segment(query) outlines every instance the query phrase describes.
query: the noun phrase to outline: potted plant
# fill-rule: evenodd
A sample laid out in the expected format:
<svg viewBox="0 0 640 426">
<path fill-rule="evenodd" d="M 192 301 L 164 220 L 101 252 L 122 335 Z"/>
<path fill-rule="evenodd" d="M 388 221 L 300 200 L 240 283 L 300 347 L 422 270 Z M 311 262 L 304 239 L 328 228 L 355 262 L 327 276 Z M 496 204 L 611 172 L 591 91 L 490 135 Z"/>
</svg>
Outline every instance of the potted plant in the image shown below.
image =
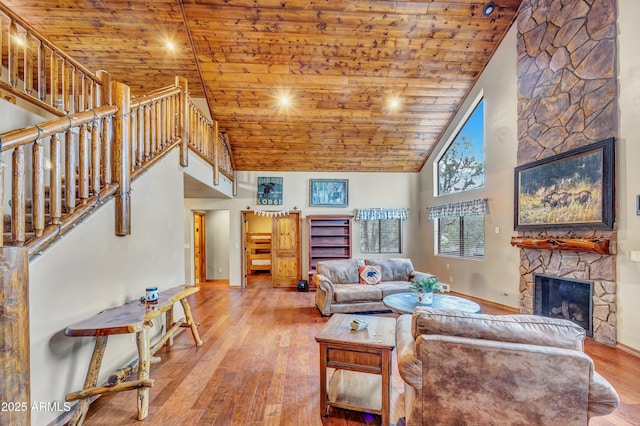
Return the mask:
<svg viewBox="0 0 640 426">
<path fill-rule="evenodd" d="M 431 275 L 419 275 L 413 279 L 409 286 L 413 292 L 417 293 L 418 299 L 418 303 L 423 304 L 431 304 L 433 301 L 433 292 L 440 290 L 440 286 L 437 277 Z"/>
</svg>

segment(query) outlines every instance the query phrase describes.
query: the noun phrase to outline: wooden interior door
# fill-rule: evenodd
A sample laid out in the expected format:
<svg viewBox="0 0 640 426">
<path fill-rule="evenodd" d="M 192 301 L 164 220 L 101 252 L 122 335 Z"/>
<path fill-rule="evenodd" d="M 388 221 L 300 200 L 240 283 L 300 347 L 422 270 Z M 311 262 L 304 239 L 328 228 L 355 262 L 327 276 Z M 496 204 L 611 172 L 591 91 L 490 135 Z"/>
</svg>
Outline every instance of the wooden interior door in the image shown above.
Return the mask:
<svg viewBox="0 0 640 426">
<path fill-rule="evenodd" d="M 300 212 L 292 212 L 288 215 L 274 218 L 272 238 L 272 279 L 274 287 L 295 287 L 301 275 L 300 248 Z"/>
<path fill-rule="evenodd" d="M 206 234 L 205 213 L 201 212 L 194 212 L 194 269 L 195 283 L 206 282 Z"/>
</svg>

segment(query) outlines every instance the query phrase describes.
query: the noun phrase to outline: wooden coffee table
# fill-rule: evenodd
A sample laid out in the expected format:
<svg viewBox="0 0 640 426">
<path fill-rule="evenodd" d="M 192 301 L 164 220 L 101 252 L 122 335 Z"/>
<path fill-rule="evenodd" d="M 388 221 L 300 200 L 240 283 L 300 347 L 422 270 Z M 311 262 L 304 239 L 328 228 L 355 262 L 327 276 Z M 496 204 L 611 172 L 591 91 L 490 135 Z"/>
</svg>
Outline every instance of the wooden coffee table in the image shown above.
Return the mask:
<svg viewBox="0 0 640 426">
<path fill-rule="evenodd" d="M 320 408 L 321 416 L 326 416 L 331 406 L 382 415 L 382 425 L 390 425 L 391 361 L 395 342 L 396 322 L 395 318 L 363 315 L 352 315 L 335 313 L 315 337 L 320 346 Z M 354 332 L 349 325 L 355 317 L 368 322 L 368 328 Z M 330 371 L 334 371 L 329 382 L 327 376 Z"/>
<path fill-rule="evenodd" d="M 416 306 L 420 306 L 444 309 L 456 309 L 464 312 L 477 313 L 481 312 L 481 308 L 479 304 L 471 300 L 456 296 L 439 293 L 433 293 L 433 302 L 430 304 L 418 304 L 417 299 L 417 294 L 413 292 L 409 293 L 400 293 L 387 296 L 383 298 L 383 304 L 395 312 L 402 314 L 412 314 Z"/>
</svg>

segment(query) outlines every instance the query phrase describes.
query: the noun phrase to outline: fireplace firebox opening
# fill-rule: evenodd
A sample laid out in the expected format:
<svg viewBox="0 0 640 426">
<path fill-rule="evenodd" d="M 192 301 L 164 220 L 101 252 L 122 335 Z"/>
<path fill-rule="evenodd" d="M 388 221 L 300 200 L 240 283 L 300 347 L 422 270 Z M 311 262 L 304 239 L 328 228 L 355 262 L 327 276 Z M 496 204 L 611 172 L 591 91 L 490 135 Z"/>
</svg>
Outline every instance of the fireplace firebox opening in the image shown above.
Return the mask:
<svg viewBox="0 0 640 426">
<path fill-rule="evenodd" d="M 554 318 L 560 318 L 569 320 L 579 325 L 585 329 L 588 336 L 593 337 L 593 282 L 569 278 L 540 274 L 534 274 L 534 314 Z"/>
</svg>

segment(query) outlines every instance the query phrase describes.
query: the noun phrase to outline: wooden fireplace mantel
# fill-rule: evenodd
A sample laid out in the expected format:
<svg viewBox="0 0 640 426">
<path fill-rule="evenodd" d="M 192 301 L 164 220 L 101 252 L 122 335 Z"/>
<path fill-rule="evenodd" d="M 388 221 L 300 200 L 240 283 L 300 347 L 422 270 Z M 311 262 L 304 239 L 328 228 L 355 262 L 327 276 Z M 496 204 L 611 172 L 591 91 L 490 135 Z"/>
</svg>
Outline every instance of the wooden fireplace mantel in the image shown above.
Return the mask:
<svg viewBox="0 0 640 426">
<path fill-rule="evenodd" d="M 511 238 L 511 245 L 520 248 L 547 250 L 571 250 L 581 252 L 591 252 L 601 254 L 610 254 L 609 247 L 610 240 L 607 238 L 563 238 L 557 237 L 535 238 L 517 236 Z"/>
</svg>

